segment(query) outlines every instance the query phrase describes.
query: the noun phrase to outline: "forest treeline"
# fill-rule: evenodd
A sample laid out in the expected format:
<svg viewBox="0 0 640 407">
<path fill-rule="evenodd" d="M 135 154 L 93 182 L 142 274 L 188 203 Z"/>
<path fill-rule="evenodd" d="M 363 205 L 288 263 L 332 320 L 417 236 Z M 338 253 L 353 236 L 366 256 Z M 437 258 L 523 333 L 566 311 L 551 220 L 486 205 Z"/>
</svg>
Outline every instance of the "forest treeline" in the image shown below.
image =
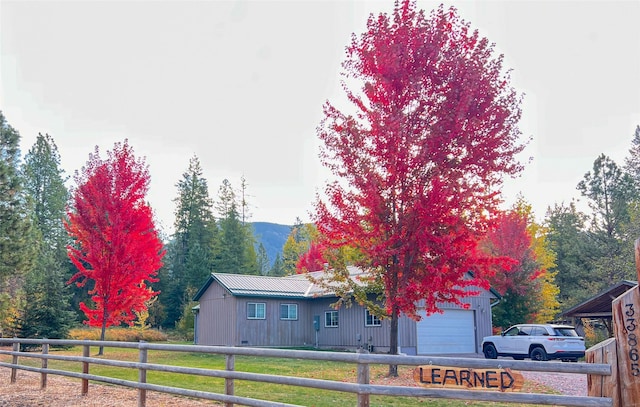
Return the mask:
<svg viewBox="0 0 640 407">
<path fill-rule="evenodd" d="M 69 259 L 68 248 L 75 244 L 65 229 L 72 192 L 78 185 L 73 184 L 60 166 L 61 158 L 53 136 L 39 134 L 35 143 L 22 158 L 19 148 L 20 135 L 6 120 L 0 111 L 1 128 L 0 161 L 0 310 L 0 334 L 51 338 L 64 337 L 69 328 L 80 324 L 85 316 L 78 305 L 89 300 L 92 281 L 80 288 L 71 281 L 78 271 Z M 148 302 L 148 312 L 139 315 L 136 324 L 141 327 L 149 326 L 171 329 L 180 326 L 188 332 L 193 321 L 191 299 L 213 271 L 232 273 L 282 275 L 293 271 L 285 268 L 285 259 L 279 256 L 271 263 L 263 245 L 257 242 L 249 220 L 249 203 L 246 199 L 247 183 L 242 178 L 237 189 L 227 179 L 219 186 L 216 197 L 212 197 L 198 158 L 193 155 L 181 178 L 176 181 L 177 194 L 173 199 L 175 206 L 174 233 L 164 237 L 163 263 L 151 288 L 160 294 Z"/>
<path fill-rule="evenodd" d="M 514 261 L 489 280 L 504 298 L 494 310 L 494 325 L 503 327 L 515 322 L 556 320 L 560 312 L 620 281 L 636 279 L 633 244 L 640 235 L 640 125 L 632 136 L 628 154 L 622 164 L 601 153 L 576 187 L 589 208 L 588 212 L 580 211 L 575 202 L 551 203 L 541 221 L 537 221 L 526 201 L 526 190 L 516 205 L 498 216 L 497 226 L 486 238 L 483 247 L 494 254 L 512 257 Z M 0 335 L 7 336 L 62 338 L 70 328 L 81 324 L 84 317 L 79 308 L 80 303 L 89 300 L 88 288 L 68 283 L 78 271 L 68 257 L 67 249 L 74 244 L 65 228 L 73 184 L 60 166 L 61 158 L 53 136 L 40 134 L 31 148 L 22 156 L 19 148 L 20 136 L 0 112 Z M 211 272 L 282 276 L 316 267 L 324 262 L 319 253 L 316 258 L 309 258 L 315 243 L 321 240 L 314 225 L 304 224 L 297 219 L 281 252 L 271 265 L 264 247 L 257 243 L 249 219 L 248 185 L 244 177 L 237 188 L 225 179 L 213 197 L 197 156 L 193 155 L 180 179 L 176 180 L 177 195 L 171 198 L 175 205 L 173 234 L 164 238 L 164 258 L 151 289 L 160 293 L 148 303 L 148 312 L 140 314 L 134 324 L 190 332 L 193 322 L 193 297 L 206 281 Z"/>
</svg>

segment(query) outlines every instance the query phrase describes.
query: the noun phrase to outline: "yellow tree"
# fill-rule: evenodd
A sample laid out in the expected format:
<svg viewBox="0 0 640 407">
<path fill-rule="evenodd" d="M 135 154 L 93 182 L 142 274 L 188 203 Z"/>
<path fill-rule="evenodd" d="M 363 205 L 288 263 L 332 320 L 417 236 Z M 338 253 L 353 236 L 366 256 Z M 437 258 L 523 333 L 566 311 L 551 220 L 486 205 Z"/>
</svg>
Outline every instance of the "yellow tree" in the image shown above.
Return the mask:
<svg viewBox="0 0 640 407">
<path fill-rule="evenodd" d="M 318 232 L 316 226 L 310 223 L 303 224 L 298 217 L 295 224 L 291 229 L 291 231 L 283 247 L 283 252 L 284 274 L 289 275 L 296 273 L 296 266 L 301 256 L 308 252 L 312 243 L 318 241 Z"/>
<path fill-rule="evenodd" d="M 541 272 L 540 279 L 540 290 L 538 294 L 538 310 L 533 314 L 535 315 L 534 322 L 539 323 L 546 323 L 552 321 L 559 312 L 559 300 L 558 302 L 559 288 L 554 281 L 557 274 L 555 261 L 556 255 L 551 248 L 547 238 L 548 228 L 535 222 L 531 205 L 526 202 L 523 197 L 519 197 L 515 207 L 518 212 L 525 215 L 528 220 L 527 231 L 531 237 L 531 247 L 534 253 L 535 259 Z"/>
</svg>

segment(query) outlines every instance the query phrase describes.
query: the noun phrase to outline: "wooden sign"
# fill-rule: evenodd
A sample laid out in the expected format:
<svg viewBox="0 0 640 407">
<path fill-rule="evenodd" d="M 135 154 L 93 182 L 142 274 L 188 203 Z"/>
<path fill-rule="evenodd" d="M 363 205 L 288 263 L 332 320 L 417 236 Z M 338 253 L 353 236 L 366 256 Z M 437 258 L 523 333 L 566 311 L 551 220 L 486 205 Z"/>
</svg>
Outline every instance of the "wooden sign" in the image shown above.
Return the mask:
<svg viewBox="0 0 640 407">
<path fill-rule="evenodd" d="M 418 366 L 414 371 L 414 380 L 424 387 L 435 388 L 448 388 L 478 390 L 491 390 L 504 392 L 511 391 L 520 391 L 524 382 L 524 378 L 520 372 L 514 372 L 509 369 L 479 369 L 447 367 L 441 366 L 430 365 L 426 366 Z"/>
<path fill-rule="evenodd" d="M 640 401 L 640 290 L 637 285 L 612 301 L 612 308 L 614 335 L 616 339 L 619 387 L 621 392 L 620 397 L 620 405 L 625 406 L 636 406 Z M 637 273 L 640 280 L 640 240 L 635 241 L 635 256 Z"/>
</svg>

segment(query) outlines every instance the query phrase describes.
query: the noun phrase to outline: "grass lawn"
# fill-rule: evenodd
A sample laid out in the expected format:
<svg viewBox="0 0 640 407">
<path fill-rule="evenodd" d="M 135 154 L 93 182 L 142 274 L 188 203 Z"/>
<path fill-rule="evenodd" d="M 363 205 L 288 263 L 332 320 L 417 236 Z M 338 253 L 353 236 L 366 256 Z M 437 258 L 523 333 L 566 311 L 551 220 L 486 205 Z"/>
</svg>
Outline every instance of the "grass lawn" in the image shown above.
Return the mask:
<svg viewBox="0 0 640 407">
<path fill-rule="evenodd" d="M 296 359 L 278 359 L 262 357 L 236 356 L 234 368 L 238 371 L 349 382 L 356 382 L 356 365 L 323 361 L 312 361 Z M 235 380 L 235 395 L 300 405 L 320 407 L 331 406 L 356 405 L 356 394 L 246 381 Z M 220 355 L 148 350 L 148 363 L 222 370 L 225 366 L 225 357 Z M 224 394 L 224 379 L 213 378 L 182 374 L 147 371 L 147 383 L 219 393 Z M 498 403 L 383 396 L 371 396 L 370 405 L 378 407 L 422 406 L 426 405 L 438 407 L 479 406 L 525 406 L 521 404 Z M 137 381 L 138 371 L 134 369 L 119 368 L 92 364 L 89 369 L 91 374 L 128 380 Z M 138 351 L 133 349 L 105 348 L 105 359 L 128 361 L 138 361 Z M 48 368 L 81 372 L 81 363 L 50 360 Z M 388 369 L 388 365 L 370 365 L 370 376 L 372 380 L 384 378 Z M 82 350 L 79 346 L 68 350 L 50 350 L 51 354 L 82 356 Z M 523 392 L 552 392 L 548 389 L 537 387 L 532 389 L 531 384 L 525 383 Z M 20 364 L 40 366 L 40 359 L 20 358 Z M 407 366 L 400 366 L 400 376 L 406 378 L 414 368 Z M 0 360 L 10 362 L 11 356 L 0 355 Z M 91 347 L 91 355 L 95 357 L 98 349 Z M 9 369 L 3 369 L 6 373 L 8 381 Z"/>
</svg>

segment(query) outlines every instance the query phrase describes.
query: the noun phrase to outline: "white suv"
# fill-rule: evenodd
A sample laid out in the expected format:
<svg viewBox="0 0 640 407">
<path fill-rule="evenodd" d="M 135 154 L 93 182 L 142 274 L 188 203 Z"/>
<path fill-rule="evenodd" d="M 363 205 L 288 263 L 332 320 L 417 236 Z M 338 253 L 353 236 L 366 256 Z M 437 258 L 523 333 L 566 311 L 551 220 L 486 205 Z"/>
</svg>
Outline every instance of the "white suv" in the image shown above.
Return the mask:
<svg viewBox="0 0 640 407">
<path fill-rule="evenodd" d="M 512 357 L 517 360 L 522 360 L 527 357 L 533 360 L 542 361 L 553 359 L 559 359 L 565 361 L 575 361 L 585 355 L 585 348 L 584 339 L 578 336 L 573 326 L 544 324 L 522 324 L 511 327 L 500 335 L 488 336 L 483 339 L 482 347 L 485 358 L 490 359 L 495 359 L 499 356 Z"/>
</svg>

